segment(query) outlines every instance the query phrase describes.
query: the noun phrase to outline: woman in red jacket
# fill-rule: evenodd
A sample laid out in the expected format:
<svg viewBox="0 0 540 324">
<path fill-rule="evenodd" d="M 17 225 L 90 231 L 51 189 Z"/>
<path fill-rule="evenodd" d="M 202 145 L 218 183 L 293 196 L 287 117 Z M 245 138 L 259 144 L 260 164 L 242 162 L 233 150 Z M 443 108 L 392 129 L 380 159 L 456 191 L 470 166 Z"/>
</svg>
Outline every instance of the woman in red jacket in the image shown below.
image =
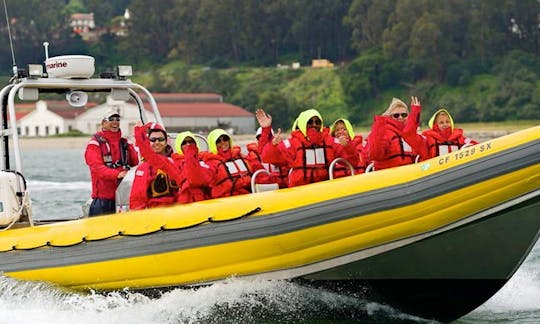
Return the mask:
<svg viewBox="0 0 540 324">
<path fill-rule="evenodd" d="M 358 162 L 358 158 L 354 153 L 355 148 L 351 145 L 343 146 L 333 137 L 329 133 L 329 129 L 323 126 L 323 120 L 319 112 L 314 109 L 310 109 L 303 112 L 298 116 L 296 125 L 299 129 L 292 131 L 290 139 L 282 140 L 280 128 L 272 142 L 266 145 L 263 150 L 263 160 L 270 163 L 287 163 L 292 170 L 289 176 L 289 187 L 297 186 L 330 179 L 328 169 L 332 161 L 338 157 L 346 158 L 351 164 L 356 165 Z M 264 130 L 263 122 L 259 121 Z"/>
<path fill-rule="evenodd" d="M 330 129 L 330 135 L 334 137 L 344 147 L 351 145 L 355 148 L 354 153 L 358 158 L 358 164 L 353 166 L 355 175 L 356 174 L 364 173 L 365 169 L 365 162 L 363 140 L 362 135 L 356 135 L 350 122 L 347 119 L 342 118 L 335 120 Z M 336 178 L 350 175 L 350 171 L 349 167 L 341 163 L 337 163 L 334 169 L 334 177 Z"/>
<path fill-rule="evenodd" d="M 214 176 L 210 185 L 212 198 L 224 197 L 251 193 L 251 175 L 257 170 L 263 167 L 259 164 L 255 164 L 249 162 L 246 156 L 242 154 L 240 146 L 234 146 L 230 135 L 222 129 L 215 129 L 208 134 L 207 139 L 210 152 L 207 152 L 203 157 L 205 162 L 209 165 L 213 172 Z"/>
<path fill-rule="evenodd" d="M 366 150 L 368 159 L 374 162 L 374 166 L 375 170 L 383 169 L 415 163 L 417 159 L 425 159 L 428 157 L 426 144 L 424 138 L 416 132 L 419 125 L 421 106 L 417 97 L 411 97 L 411 111 L 410 115 L 407 106 L 404 102 L 398 99 L 394 98 L 385 113 L 381 116 L 375 116 L 375 121 L 372 126 L 372 130 L 367 139 Z"/>
<path fill-rule="evenodd" d="M 478 144 L 478 142 L 468 138 L 463 135 L 463 130 L 459 128 L 454 128 L 454 122 L 449 112 L 445 109 L 441 108 L 434 113 L 428 124 L 430 128 L 426 130 L 422 133 L 426 139 L 429 157 L 434 157 L 455 151 L 466 145 L 473 145 Z"/>
<path fill-rule="evenodd" d="M 154 123 L 149 123 L 144 126 L 139 126 L 135 127 L 135 134 L 136 144 L 145 160 L 136 169 L 131 191 L 130 195 L 129 206 L 131 210 L 135 210 L 162 206 L 171 205 L 177 201 L 178 186 L 175 180 L 164 170 L 156 163 L 151 162 L 156 160 L 155 155 L 159 155 L 166 159 L 170 159 L 172 152 L 171 146 L 167 143 L 168 137 L 166 131 L 161 125 Z"/>
</svg>

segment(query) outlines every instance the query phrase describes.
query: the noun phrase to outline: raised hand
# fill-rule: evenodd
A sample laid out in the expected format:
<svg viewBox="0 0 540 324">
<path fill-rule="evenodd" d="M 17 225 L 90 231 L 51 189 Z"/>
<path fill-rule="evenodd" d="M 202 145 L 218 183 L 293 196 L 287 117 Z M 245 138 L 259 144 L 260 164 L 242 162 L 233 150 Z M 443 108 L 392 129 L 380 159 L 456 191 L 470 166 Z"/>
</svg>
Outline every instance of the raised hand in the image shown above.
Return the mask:
<svg viewBox="0 0 540 324">
<path fill-rule="evenodd" d="M 273 145 L 278 145 L 281 141 L 282 143 L 283 139 L 281 135 L 281 128 L 278 128 L 278 130 L 276 134 L 275 134 L 273 139 L 272 142 Z"/>
<path fill-rule="evenodd" d="M 255 114 L 260 126 L 263 128 L 270 127 L 271 127 L 272 121 L 272 117 L 263 110 L 263 109 L 260 108 L 256 110 Z"/>
<path fill-rule="evenodd" d="M 420 106 L 420 102 L 418 98 L 415 96 L 411 96 L 411 106 L 413 105 Z"/>
<path fill-rule="evenodd" d="M 344 135 L 342 135 L 337 138 L 339 142 L 342 146 L 347 146 L 349 143 L 349 139 Z"/>
</svg>

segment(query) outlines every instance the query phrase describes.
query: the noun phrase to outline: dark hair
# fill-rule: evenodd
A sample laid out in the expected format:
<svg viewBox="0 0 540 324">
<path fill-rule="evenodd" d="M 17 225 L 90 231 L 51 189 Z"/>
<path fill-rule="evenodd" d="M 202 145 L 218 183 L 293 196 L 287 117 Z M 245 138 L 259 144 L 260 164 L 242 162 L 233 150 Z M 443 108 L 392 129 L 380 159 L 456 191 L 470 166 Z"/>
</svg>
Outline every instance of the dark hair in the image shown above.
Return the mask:
<svg viewBox="0 0 540 324">
<path fill-rule="evenodd" d="M 153 128 L 155 129 L 150 129 L 148 132 L 148 136 L 154 132 L 161 132 L 164 136 L 166 138 L 168 137 L 166 132 L 164 130 Z"/>
</svg>

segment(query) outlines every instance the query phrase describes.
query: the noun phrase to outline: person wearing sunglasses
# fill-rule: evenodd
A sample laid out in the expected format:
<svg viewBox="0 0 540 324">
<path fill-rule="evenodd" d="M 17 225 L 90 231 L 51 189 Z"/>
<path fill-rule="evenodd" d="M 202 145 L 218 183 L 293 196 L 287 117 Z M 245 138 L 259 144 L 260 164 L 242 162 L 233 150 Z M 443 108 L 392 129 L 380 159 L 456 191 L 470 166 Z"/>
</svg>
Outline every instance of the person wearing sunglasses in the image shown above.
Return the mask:
<svg viewBox="0 0 540 324">
<path fill-rule="evenodd" d="M 155 123 L 148 123 L 142 126 L 138 124 L 134 130 L 136 145 L 139 149 L 140 153 L 143 158 L 143 162 L 136 169 L 130 195 L 129 204 L 130 210 L 136 210 L 171 205 L 177 201 L 178 187 L 176 179 L 168 171 L 165 165 L 170 164 L 174 171 L 174 165 L 171 158 L 173 152 L 172 148 L 168 143 L 168 134 L 162 125 Z"/>
<path fill-rule="evenodd" d="M 357 156 L 358 156 L 358 164 L 353 166 L 354 170 L 354 174 L 364 173 L 366 167 L 365 162 L 366 161 L 363 142 L 363 137 L 360 135 L 356 135 L 350 121 L 344 118 L 339 118 L 330 126 L 330 135 L 334 137 L 341 145 L 345 147 L 349 146 L 354 147 L 354 151 L 351 152 Z M 351 175 L 349 167 L 341 163 L 337 163 L 334 169 L 334 177 L 337 178 Z"/>
<path fill-rule="evenodd" d="M 430 158 L 456 151 L 464 146 L 476 145 L 478 142 L 465 136 L 464 137 L 463 129 L 455 127 L 453 119 L 448 110 L 444 108 L 440 108 L 433 114 L 428 123 L 430 128 L 422 132 L 422 134 L 426 139 L 428 149 L 428 153 Z"/>
<path fill-rule="evenodd" d="M 86 146 L 85 155 L 85 161 L 90 170 L 92 185 L 92 202 L 89 209 L 89 216 L 94 216 L 115 213 L 116 209 L 115 196 L 119 182 L 124 178 L 129 168 L 138 165 L 138 155 L 133 146 L 127 139 L 123 137 L 120 128 L 120 115 L 117 110 L 112 109 L 107 111 L 102 117 L 101 126 L 101 130 L 93 135 Z"/>
<path fill-rule="evenodd" d="M 374 169 L 377 170 L 415 163 L 419 159 L 423 160 L 427 158 L 427 149 L 425 140 L 417 131 L 419 124 L 421 108 L 420 102 L 416 96 L 411 97 L 411 114 L 406 104 L 399 99 L 393 98 L 387 110 L 381 115 L 375 116 L 370 135 L 368 136 L 365 149 L 370 163 L 374 162 Z"/>
<path fill-rule="evenodd" d="M 212 198 L 224 197 L 251 193 L 251 175 L 257 170 L 262 168 L 261 164 L 256 164 L 248 160 L 247 156 L 241 153 L 241 147 L 233 145 L 233 141 L 230 135 L 224 129 L 214 129 L 207 135 L 207 140 L 210 152 L 206 152 L 203 156 L 204 161 L 209 165 L 213 172 L 214 176 L 210 185 Z"/>
<path fill-rule="evenodd" d="M 330 179 L 329 178 L 328 168 L 334 159 L 339 157 L 347 159 L 353 165 L 358 164 L 358 158 L 355 153 L 355 149 L 353 145 L 349 145 L 343 146 L 329 134 L 329 128 L 323 126 L 323 118 L 317 110 L 313 109 L 309 109 L 300 113 L 296 120 L 296 129 L 291 132 L 289 139 L 283 140 L 281 136 L 281 129 L 279 129 L 273 140 L 264 147 L 262 154 L 263 161 L 270 163 L 286 163 L 291 170 L 289 175 L 288 186 L 292 187 Z M 268 120 L 270 116 L 263 118 L 257 118 L 263 129 L 268 126 Z"/>
</svg>

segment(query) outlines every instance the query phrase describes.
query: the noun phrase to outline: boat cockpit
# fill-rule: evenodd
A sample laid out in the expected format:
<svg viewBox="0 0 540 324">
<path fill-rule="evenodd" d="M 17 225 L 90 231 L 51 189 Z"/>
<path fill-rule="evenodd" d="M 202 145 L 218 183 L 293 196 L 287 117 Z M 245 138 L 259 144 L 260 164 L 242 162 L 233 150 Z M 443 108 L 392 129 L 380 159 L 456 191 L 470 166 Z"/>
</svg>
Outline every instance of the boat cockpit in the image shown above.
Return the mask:
<svg viewBox="0 0 540 324">
<path fill-rule="evenodd" d="M 48 57 L 47 46 L 45 42 L 46 58 L 43 64 L 29 64 L 28 69 L 14 69 L 14 74 L 9 85 L 5 86 L 0 92 L 0 99 L 2 106 L 0 117 L 0 156 L 0 231 L 13 227 L 35 226 L 36 222 L 32 216 L 31 202 L 23 170 L 23 163 L 21 157 L 21 148 L 19 140 L 19 128 L 17 122 L 17 112 L 15 108 L 16 97 L 22 101 L 38 101 L 41 94 L 58 94 L 65 95 L 65 100 L 73 107 L 81 107 L 87 104 L 89 93 L 103 93 L 115 100 L 127 101 L 132 99 L 138 108 L 141 122 L 145 123 L 148 110 L 153 116 L 153 121 L 163 124 L 162 119 L 155 100 L 151 93 L 145 87 L 133 82 L 129 78 L 132 74 L 131 66 L 117 66 L 114 71 L 101 73 L 98 78 L 93 78 L 95 70 L 93 57 L 84 55 L 71 55 Z M 119 187 L 119 200 L 117 205 L 121 209 L 123 204 L 127 204 L 131 183 L 126 180 L 124 185 Z M 145 110 L 145 104 L 151 108 Z"/>
</svg>

